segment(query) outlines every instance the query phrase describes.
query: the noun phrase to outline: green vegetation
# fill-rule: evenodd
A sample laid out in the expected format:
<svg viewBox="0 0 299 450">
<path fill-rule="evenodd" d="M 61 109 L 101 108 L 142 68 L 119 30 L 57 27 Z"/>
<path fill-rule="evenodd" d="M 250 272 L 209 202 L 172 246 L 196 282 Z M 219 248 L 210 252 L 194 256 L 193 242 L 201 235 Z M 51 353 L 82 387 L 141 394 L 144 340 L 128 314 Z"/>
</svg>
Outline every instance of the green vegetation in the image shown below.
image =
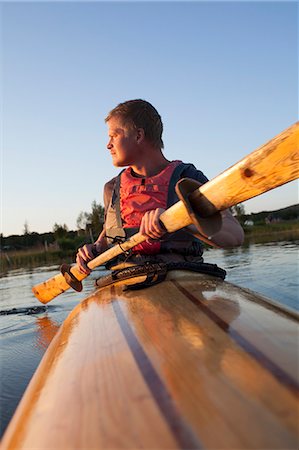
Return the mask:
<svg viewBox="0 0 299 450">
<path fill-rule="evenodd" d="M 252 220 L 256 225 L 260 224 L 277 222 L 294 221 L 299 220 L 299 203 L 288 207 L 273 211 L 264 211 L 257 213 L 252 213 L 248 215 L 243 214 L 243 218 L 246 222 L 246 220 Z"/>
<path fill-rule="evenodd" d="M 234 207 L 232 211 L 244 228 L 245 234 L 245 245 L 252 243 L 262 243 L 282 241 L 288 240 L 293 241 L 299 239 L 299 204 L 290 206 L 285 208 L 273 211 L 264 211 L 257 213 L 252 213 L 246 216 L 244 206 L 241 204 Z"/>
<path fill-rule="evenodd" d="M 40 234 L 35 232 L 29 232 L 29 227 L 27 221 L 25 222 L 23 235 L 12 235 L 7 237 L 1 236 L 0 269 L 0 273 L 4 274 L 7 270 L 25 267 L 37 267 L 43 265 L 61 264 L 65 262 L 70 263 L 74 262 L 78 248 L 87 243 L 94 242 L 102 230 L 104 221 L 104 208 L 99 204 L 94 201 L 91 205 L 92 209 L 91 213 L 81 212 L 78 217 L 77 221 L 78 231 L 69 231 L 66 225 L 54 224 L 52 232 Z"/>
<path fill-rule="evenodd" d="M 299 221 L 298 220 L 294 221 L 290 221 L 271 223 L 268 224 L 262 223 L 251 226 L 244 226 L 245 236 L 245 240 L 244 245 L 255 243 L 280 242 L 278 241 L 294 241 L 299 240 Z"/>
<path fill-rule="evenodd" d="M 78 248 L 86 243 L 91 241 L 85 236 L 76 236 L 71 238 L 69 237 L 59 239 L 49 246 L 40 246 L 18 249 L 2 247 L 0 258 L 1 268 L 0 273 L 4 274 L 7 270 L 27 267 L 31 268 L 46 265 L 44 266 L 56 264 L 59 265 L 65 262 L 70 263 L 74 262 Z"/>
<path fill-rule="evenodd" d="M 27 222 L 25 223 L 23 236 L 15 235 L 5 237 L 1 236 L 1 244 L 0 261 L 2 274 L 11 269 L 26 267 L 37 267 L 43 265 L 61 264 L 65 262 L 70 263 L 74 262 L 78 248 L 86 243 L 94 241 L 102 230 L 104 219 L 104 208 L 93 201 L 91 213 L 81 212 L 77 220 L 78 231 L 69 231 L 66 225 L 55 224 L 52 232 L 40 234 L 35 232 L 30 233 Z M 280 210 L 256 213 L 245 215 L 243 205 L 237 205 L 231 210 L 238 219 L 245 230 L 245 246 L 254 243 L 262 243 L 283 241 L 287 240 L 292 241 L 299 240 L 299 205 L 294 205 Z"/>
</svg>

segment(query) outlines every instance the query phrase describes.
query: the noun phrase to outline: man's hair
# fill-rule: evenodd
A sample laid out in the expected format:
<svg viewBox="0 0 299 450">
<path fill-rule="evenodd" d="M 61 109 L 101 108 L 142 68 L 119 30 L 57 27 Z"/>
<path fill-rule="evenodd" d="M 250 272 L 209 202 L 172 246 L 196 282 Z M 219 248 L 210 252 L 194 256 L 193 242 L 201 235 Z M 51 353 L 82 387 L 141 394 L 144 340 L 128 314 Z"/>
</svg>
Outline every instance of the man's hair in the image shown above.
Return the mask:
<svg viewBox="0 0 299 450">
<path fill-rule="evenodd" d="M 163 148 L 164 146 L 162 138 L 163 126 L 161 117 L 157 111 L 149 102 L 139 99 L 135 100 L 130 100 L 119 104 L 113 109 L 109 113 L 105 120 L 106 124 L 112 117 L 118 117 L 121 121 L 123 126 L 133 129 L 143 128 L 146 138 L 154 147 Z"/>
</svg>

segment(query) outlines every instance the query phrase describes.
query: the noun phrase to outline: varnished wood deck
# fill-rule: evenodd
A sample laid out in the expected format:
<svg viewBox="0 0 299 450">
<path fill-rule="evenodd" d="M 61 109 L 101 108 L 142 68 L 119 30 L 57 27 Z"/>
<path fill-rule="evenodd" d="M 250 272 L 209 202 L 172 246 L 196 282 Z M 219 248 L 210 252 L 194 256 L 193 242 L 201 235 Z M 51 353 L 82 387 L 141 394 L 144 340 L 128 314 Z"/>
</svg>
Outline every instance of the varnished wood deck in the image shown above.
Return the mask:
<svg viewBox="0 0 299 450">
<path fill-rule="evenodd" d="M 169 273 L 168 281 L 145 290 L 123 292 L 120 285 L 104 288 L 81 303 L 71 314 L 52 343 L 31 383 L 3 440 L 1 448 L 104 449 L 138 448 L 153 449 L 189 449 L 193 448 L 226 449 L 298 449 L 298 321 L 260 303 L 249 293 L 222 281 L 201 275 L 187 274 Z"/>
</svg>

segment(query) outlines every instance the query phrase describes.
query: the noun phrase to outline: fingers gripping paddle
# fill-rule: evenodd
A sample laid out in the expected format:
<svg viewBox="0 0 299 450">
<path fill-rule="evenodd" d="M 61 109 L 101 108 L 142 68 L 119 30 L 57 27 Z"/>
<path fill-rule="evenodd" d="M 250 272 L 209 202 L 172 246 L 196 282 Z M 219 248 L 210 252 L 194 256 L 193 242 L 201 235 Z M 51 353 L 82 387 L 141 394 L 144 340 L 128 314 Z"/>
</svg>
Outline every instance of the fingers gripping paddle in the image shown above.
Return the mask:
<svg viewBox="0 0 299 450">
<path fill-rule="evenodd" d="M 277 136 L 210 181 L 198 188 L 192 190 L 188 195 L 188 200 L 181 200 L 164 212 L 159 218 L 168 232 L 174 232 L 193 223 L 195 214 L 190 213 L 189 205 L 194 209 L 197 217 L 195 222 L 200 225 L 202 218 L 212 216 L 217 211 L 221 211 L 296 179 L 299 177 L 299 121 Z M 46 281 L 33 287 L 33 294 L 43 303 L 47 303 L 60 294 L 69 289 L 73 279 L 79 282 L 88 276 L 79 272 L 78 265 L 73 265 L 69 272 L 64 274 L 60 273 Z M 88 266 L 91 270 L 109 261 L 122 253 L 127 251 L 146 240 L 146 236 L 138 233 L 120 245 L 116 245 L 89 262 Z M 185 197 L 183 189 L 181 189 L 181 198 Z M 183 187 L 185 181 L 181 179 Z"/>
</svg>

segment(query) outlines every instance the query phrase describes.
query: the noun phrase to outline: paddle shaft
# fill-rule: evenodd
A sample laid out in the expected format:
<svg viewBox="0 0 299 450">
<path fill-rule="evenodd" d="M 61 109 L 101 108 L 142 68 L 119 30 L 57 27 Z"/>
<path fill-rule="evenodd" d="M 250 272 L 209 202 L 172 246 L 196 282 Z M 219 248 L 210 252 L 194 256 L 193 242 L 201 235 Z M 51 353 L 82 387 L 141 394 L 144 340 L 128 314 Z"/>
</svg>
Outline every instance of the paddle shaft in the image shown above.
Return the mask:
<svg viewBox="0 0 299 450">
<path fill-rule="evenodd" d="M 299 121 L 274 138 L 210 181 L 206 183 L 190 195 L 191 202 L 199 204 L 204 201 L 205 205 L 210 205 L 210 212 L 205 206 L 205 217 L 217 211 L 221 211 L 289 182 L 299 177 Z M 191 224 L 192 221 L 182 201 L 179 201 L 163 213 L 159 218 L 168 232 L 175 232 Z M 70 287 L 61 273 L 54 277 L 34 287 L 32 292 L 42 303 L 47 303 Z M 91 270 L 106 263 L 124 252 L 145 241 L 148 237 L 138 233 L 120 245 L 116 245 L 98 256 L 89 262 L 88 266 Z M 87 276 L 79 271 L 78 266 L 74 265 L 71 269 L 72 274 L 79 280 L 83 280 Z"/>
</svg>

